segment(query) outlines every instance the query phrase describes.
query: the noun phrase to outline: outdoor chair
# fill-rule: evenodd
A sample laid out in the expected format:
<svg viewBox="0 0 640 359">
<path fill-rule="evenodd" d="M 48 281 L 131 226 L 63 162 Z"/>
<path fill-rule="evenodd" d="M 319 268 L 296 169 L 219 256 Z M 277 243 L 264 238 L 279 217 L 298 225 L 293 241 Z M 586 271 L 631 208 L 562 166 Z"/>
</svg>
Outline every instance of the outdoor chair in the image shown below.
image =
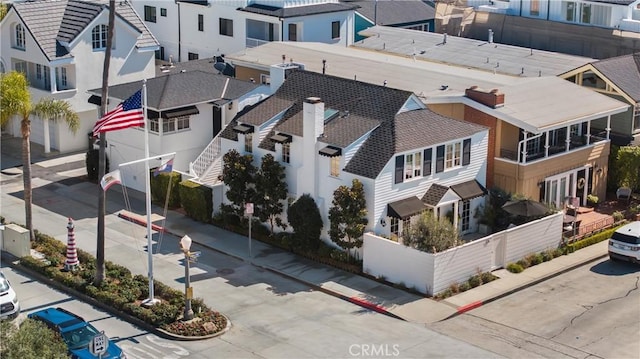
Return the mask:
<svg viewBox="0 0 640 359">
<path fill-rule="evenodd" d="M 621 187 L 617 189 L 616 194 L 617 200 L 624 200 L 628 203 L 630 202 L 632 191 L 630 188 L 626 187 Z"/>
</svg>

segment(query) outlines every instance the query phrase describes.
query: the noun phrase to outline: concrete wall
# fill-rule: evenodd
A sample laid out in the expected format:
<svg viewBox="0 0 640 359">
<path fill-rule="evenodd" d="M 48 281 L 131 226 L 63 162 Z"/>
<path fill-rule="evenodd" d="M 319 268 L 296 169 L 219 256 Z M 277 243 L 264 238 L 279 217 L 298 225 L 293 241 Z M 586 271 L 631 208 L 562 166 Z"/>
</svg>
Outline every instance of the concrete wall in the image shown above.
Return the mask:
<svg viewBox="0 0 640 359">
<path fill-rule="evenodd" d="M 435 295 L 454 283 L 464 282 L 479 271 L 484 272 L 493 270 L 520 259 L 529 254 L 541 252 L 548 249 L 558 248 L 562 240 L 562 226 L 563 214 L 561 212 L 488 236 L 442 252 L 433 254 L 422 252 L 368 232 L 364 235 L 363 254 L 363 269 L 365 273 L 396 283 L 402 283 L 408 287 L 429 295 Z"/>
</svg>

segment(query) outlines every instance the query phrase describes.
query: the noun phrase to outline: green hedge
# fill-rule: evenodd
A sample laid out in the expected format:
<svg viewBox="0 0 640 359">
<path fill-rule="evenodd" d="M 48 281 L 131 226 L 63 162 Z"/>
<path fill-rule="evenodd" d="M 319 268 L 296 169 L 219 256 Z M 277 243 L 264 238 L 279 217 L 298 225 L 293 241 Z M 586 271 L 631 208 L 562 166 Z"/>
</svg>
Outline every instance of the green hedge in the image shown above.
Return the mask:
<svg viewBox="0 0 640 359">
<path fill-rule="evenodd" d="M 182 206 L 188 216 L 196 220 L 206 223 L 211 223 L 212 221 L 213 206 L 212 189 L 208 187 L 200 185 L 191 181 L 186 180 L 179 183 L 179 195 Z"/>
<path fill-rule="evenodd" d="M 609 239 L 614 232 L 619 228 L 623 226 L 621 225 L 614 227 L 603 231 L 586 238 L 567 245 L 565 249 L 567 253 L 571 253 L 575 251 L 583 248 L 600 242 Z"/>
<path fill-rule="evenodd" d="M 156 176 L 154 176 L 152 171 L 150 179 L 151 195 L 153 202 L 160 206 L 164 207 L 167 195 L 170 189 L 170 193 L 168 207 L 173 209 L 181 206 L 179 186 L 182 179 L 181 174 L 177 172 L 161 173 Z"/>
</svg>

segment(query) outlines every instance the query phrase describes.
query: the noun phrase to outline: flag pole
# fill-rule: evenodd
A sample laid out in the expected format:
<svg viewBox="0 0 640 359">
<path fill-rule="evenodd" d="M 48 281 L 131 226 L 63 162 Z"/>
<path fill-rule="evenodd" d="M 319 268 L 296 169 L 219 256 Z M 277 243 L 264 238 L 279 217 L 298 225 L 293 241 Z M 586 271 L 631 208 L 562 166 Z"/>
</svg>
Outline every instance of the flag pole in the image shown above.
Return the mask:
<svg viewBox="0 0 640 359">
<path fill-rule="evenodd" d="M 145 305 L 150 306 L 155 304 L 160 301 L 154 298 L 154 288 L 153 265 L 152 238 L 151 206 L 150 171 L 149 160 L 145 161 L 145 189 L 146 209 L 147 231 L 148 272 L 149 288 L 149 298 L 142 303 Z M 142 95 L 142 102 L 144 122 L 145 122 L 144 127 L 145 158 L 149 158 L 149 136 L 147 118 L 147 96 L 146 79 L 143 80 Z"/>
</svg>

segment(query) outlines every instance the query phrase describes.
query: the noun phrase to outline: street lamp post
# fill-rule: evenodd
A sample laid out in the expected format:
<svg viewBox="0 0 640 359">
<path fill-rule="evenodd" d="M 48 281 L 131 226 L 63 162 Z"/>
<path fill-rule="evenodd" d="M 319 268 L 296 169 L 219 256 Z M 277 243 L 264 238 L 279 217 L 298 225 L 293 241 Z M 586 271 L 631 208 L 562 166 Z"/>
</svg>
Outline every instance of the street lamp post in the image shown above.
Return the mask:
<svg viewBox="0 0 640 359">
<path fill-rule="evenodd" d="M 190 286 L 190 275 L 189 271 L 190 267 L 190 252 L 189 252 L 192 241 L 188 235 L 184 235 L 180 240 L 181 248 L 185 256 L 185 305 L 183 317 L 185 321 L 193 319 L 194 313 L 191 307 L 191 301 L 193 294 L 192 289 Z"/>
</svg>

